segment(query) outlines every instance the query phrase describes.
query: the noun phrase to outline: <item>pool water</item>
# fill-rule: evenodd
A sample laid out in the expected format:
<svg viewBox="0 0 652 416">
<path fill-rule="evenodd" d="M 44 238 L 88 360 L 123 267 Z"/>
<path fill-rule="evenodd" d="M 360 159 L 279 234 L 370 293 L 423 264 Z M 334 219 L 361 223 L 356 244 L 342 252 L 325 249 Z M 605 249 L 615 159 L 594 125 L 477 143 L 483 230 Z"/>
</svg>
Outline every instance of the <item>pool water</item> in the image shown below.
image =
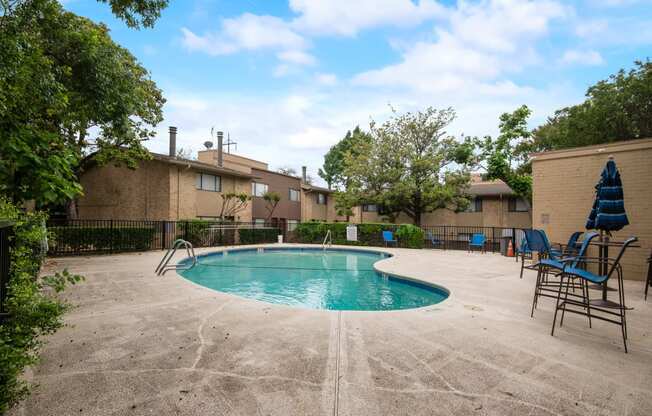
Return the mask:
<svg viewBox="0 0 652 416">
<path fill-rule="evenodd" d="M 202 286 L 247 298 L 273 303 L 316 309 L 341 310 L 391 310 L 415 308 L 439 303 L 448 297 L 447 291 L 438 287 L 380 274 L 373 269 L 374 263 L 389 256 L 383 253 L 366 251 L 305 248 L 273 249 L 275 248 L 236 250 L 209 254 L 198 257 L 198 264 L 193 268 L 179 272 L 183 277 Z"/>
</svg>

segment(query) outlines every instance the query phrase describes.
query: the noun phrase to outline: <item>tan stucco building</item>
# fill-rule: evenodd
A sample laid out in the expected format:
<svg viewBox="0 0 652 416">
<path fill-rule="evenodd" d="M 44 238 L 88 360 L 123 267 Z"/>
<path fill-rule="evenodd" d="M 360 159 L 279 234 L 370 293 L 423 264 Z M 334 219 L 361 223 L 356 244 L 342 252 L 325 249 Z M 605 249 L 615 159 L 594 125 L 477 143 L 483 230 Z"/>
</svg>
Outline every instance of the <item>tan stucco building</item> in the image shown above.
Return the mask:
<svg viewBox="0 0 652 416">
<path fill-rule="evenodd" d="M 534 154 L 532 166 L 533 172 L 533 227 L 544 229 L 552 241 L 565 242 L 573 231 L 585 231 L 585 224 L 595 197 L 595 186 L 609 157 L 613 156 L 621 175 L 625 197 L 624 202 L 630 225 L 613 235 L 613 239 L 621 241 L 630 236 L 638 236 L 641 248 L 631 249 L 623 260 L 625 278 L 629 279 L 644 280 L 647 270 L 645 261 L 652 249 L 652 194 L 650 187 L 652 180 L 652 139 L 642 139 L 622 142 Z M 613 247 L 609 254 L 614 257 L 619 249 Z"/>
</svg>

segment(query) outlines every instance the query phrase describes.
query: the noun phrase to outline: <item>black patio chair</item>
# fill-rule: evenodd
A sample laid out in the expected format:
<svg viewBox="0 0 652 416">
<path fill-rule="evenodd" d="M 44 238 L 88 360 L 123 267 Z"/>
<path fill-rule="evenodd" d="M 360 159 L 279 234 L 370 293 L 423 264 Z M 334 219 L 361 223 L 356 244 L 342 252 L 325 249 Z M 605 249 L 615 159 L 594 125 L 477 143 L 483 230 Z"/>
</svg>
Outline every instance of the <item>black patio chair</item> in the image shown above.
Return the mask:
<svg viewBox="0 0 652 416">
<path fill-rule="evenodd" d="M 598 319 L 620 325 L 626 354 L 627 352 L 627 343 L 626 308 L 621 260 L 627 248 L 638 240 L 636 237 L 631 237 L 624 242 L 618 256 L 614 259 L 609 259 L 597 257 L 577 257 L 574 262 L 565 266 L 560 276 L 561 283 L 559 288 L 551 333 L 553 337 L 556 323 L 557 313 L 561 308 L 562 314 L 560 322 L 560 328 L 563 324 L 564 315 L 566 311 L 582 315 L 588 316 L 589 320 Z M 588 292 L 585 298 L 569 297 L 570 280 L 577 278 L 586 283 L 605 284 L 612 277 L 615 272 L 618 282 L 619 302 L 606 302 L 599 299 L 600 303 L 591 304 Z M 596 274 L 587 270 L 574 266 L 574 264 L 581 261 L 585 264 L 607 264 L 608 271 L 603 275 Z M 565 286 L 565 293 L 562 300 L 562 294 Z"/>
</svg>

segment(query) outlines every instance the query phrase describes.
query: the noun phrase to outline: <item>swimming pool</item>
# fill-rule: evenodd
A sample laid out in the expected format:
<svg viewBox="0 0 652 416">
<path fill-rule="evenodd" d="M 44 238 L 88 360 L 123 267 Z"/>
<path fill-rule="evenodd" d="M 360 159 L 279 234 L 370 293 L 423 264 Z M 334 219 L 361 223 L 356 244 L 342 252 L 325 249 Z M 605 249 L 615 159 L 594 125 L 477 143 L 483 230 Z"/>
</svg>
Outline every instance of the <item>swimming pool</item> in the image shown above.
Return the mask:
<svg viewBox="0 0 652 416">
<path fill-rule="evenodd" d="M 202 286 L 247 298 L 273 303 L 316 309 L 341 310 L 392 310 L 416 308 L 439 303 L 449 296 L 445 289 L 422 283 L 381 274 L 374 270 L 373 263 L 390 256 L 384 253 L 360 250 L 308 248 L 264 248 L 260 249 L 238 249 L 199 256 L 197 266 L 179 272 L 183 277 Z"/>
</svg>

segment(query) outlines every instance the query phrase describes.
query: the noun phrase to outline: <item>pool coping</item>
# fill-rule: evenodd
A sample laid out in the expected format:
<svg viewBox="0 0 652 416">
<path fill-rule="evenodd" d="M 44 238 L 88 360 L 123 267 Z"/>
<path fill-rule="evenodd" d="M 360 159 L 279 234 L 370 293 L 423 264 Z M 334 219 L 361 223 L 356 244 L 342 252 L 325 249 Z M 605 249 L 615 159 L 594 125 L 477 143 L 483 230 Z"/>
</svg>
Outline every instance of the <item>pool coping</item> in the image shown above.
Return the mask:
<svg viewBox="0 0 652 416">
<path fill-rule="evenodd" d="M 372 264 L 374 271 L 383 275 L 396 279 L 435 289 L 443 292 L 447 296 L 441 301 L 436 303 L 413 308 L 385 310 L 352 310 L 318 309 L 286 304 L 274 303 L 244 297 L 210 288 L 196 283 L 180 274 L 184 269 L 174 270 L 175 274 L 183 280 L 201 288 L 235 297 L 248 301 L 296 309 L 301 309 L 315 311 L 321 311 L 334 313 L 343 312 L 366 313 L 372 312 L 376 313 L 380 312 L 387 313 L 414 311 L 437 307 L 447 301 L 454 300 L 453 293 L 447 288 L 439 284 L 414 277 L 382 270 L 377 264 L 397 259 L 397 254 L 386 250 L 381 247 L 349 246 L 342 245 L 333 245 L 328 248 L 332 250 L 383 254 L 387 257 L 378 260 Z M 210 252 L 204 252 L 196 256 L 198 262 L 201 257 L 205 257 L 226 252 L 243 251 L 255 251 L 261 248 L 274 248 L 278 250 L 307 249 L 314 251 L 318 251 L 322 249 L 321 245 L 313 244 L 302 244 L 284 243 L 280 246 L 277 242 L 268 244 L 263 244 L 236 246 L 212 247 L 204 247 Z M 177 262 L 177 265 L 193 260 L 189 257 L 184 257 Z"/>
</svg>

